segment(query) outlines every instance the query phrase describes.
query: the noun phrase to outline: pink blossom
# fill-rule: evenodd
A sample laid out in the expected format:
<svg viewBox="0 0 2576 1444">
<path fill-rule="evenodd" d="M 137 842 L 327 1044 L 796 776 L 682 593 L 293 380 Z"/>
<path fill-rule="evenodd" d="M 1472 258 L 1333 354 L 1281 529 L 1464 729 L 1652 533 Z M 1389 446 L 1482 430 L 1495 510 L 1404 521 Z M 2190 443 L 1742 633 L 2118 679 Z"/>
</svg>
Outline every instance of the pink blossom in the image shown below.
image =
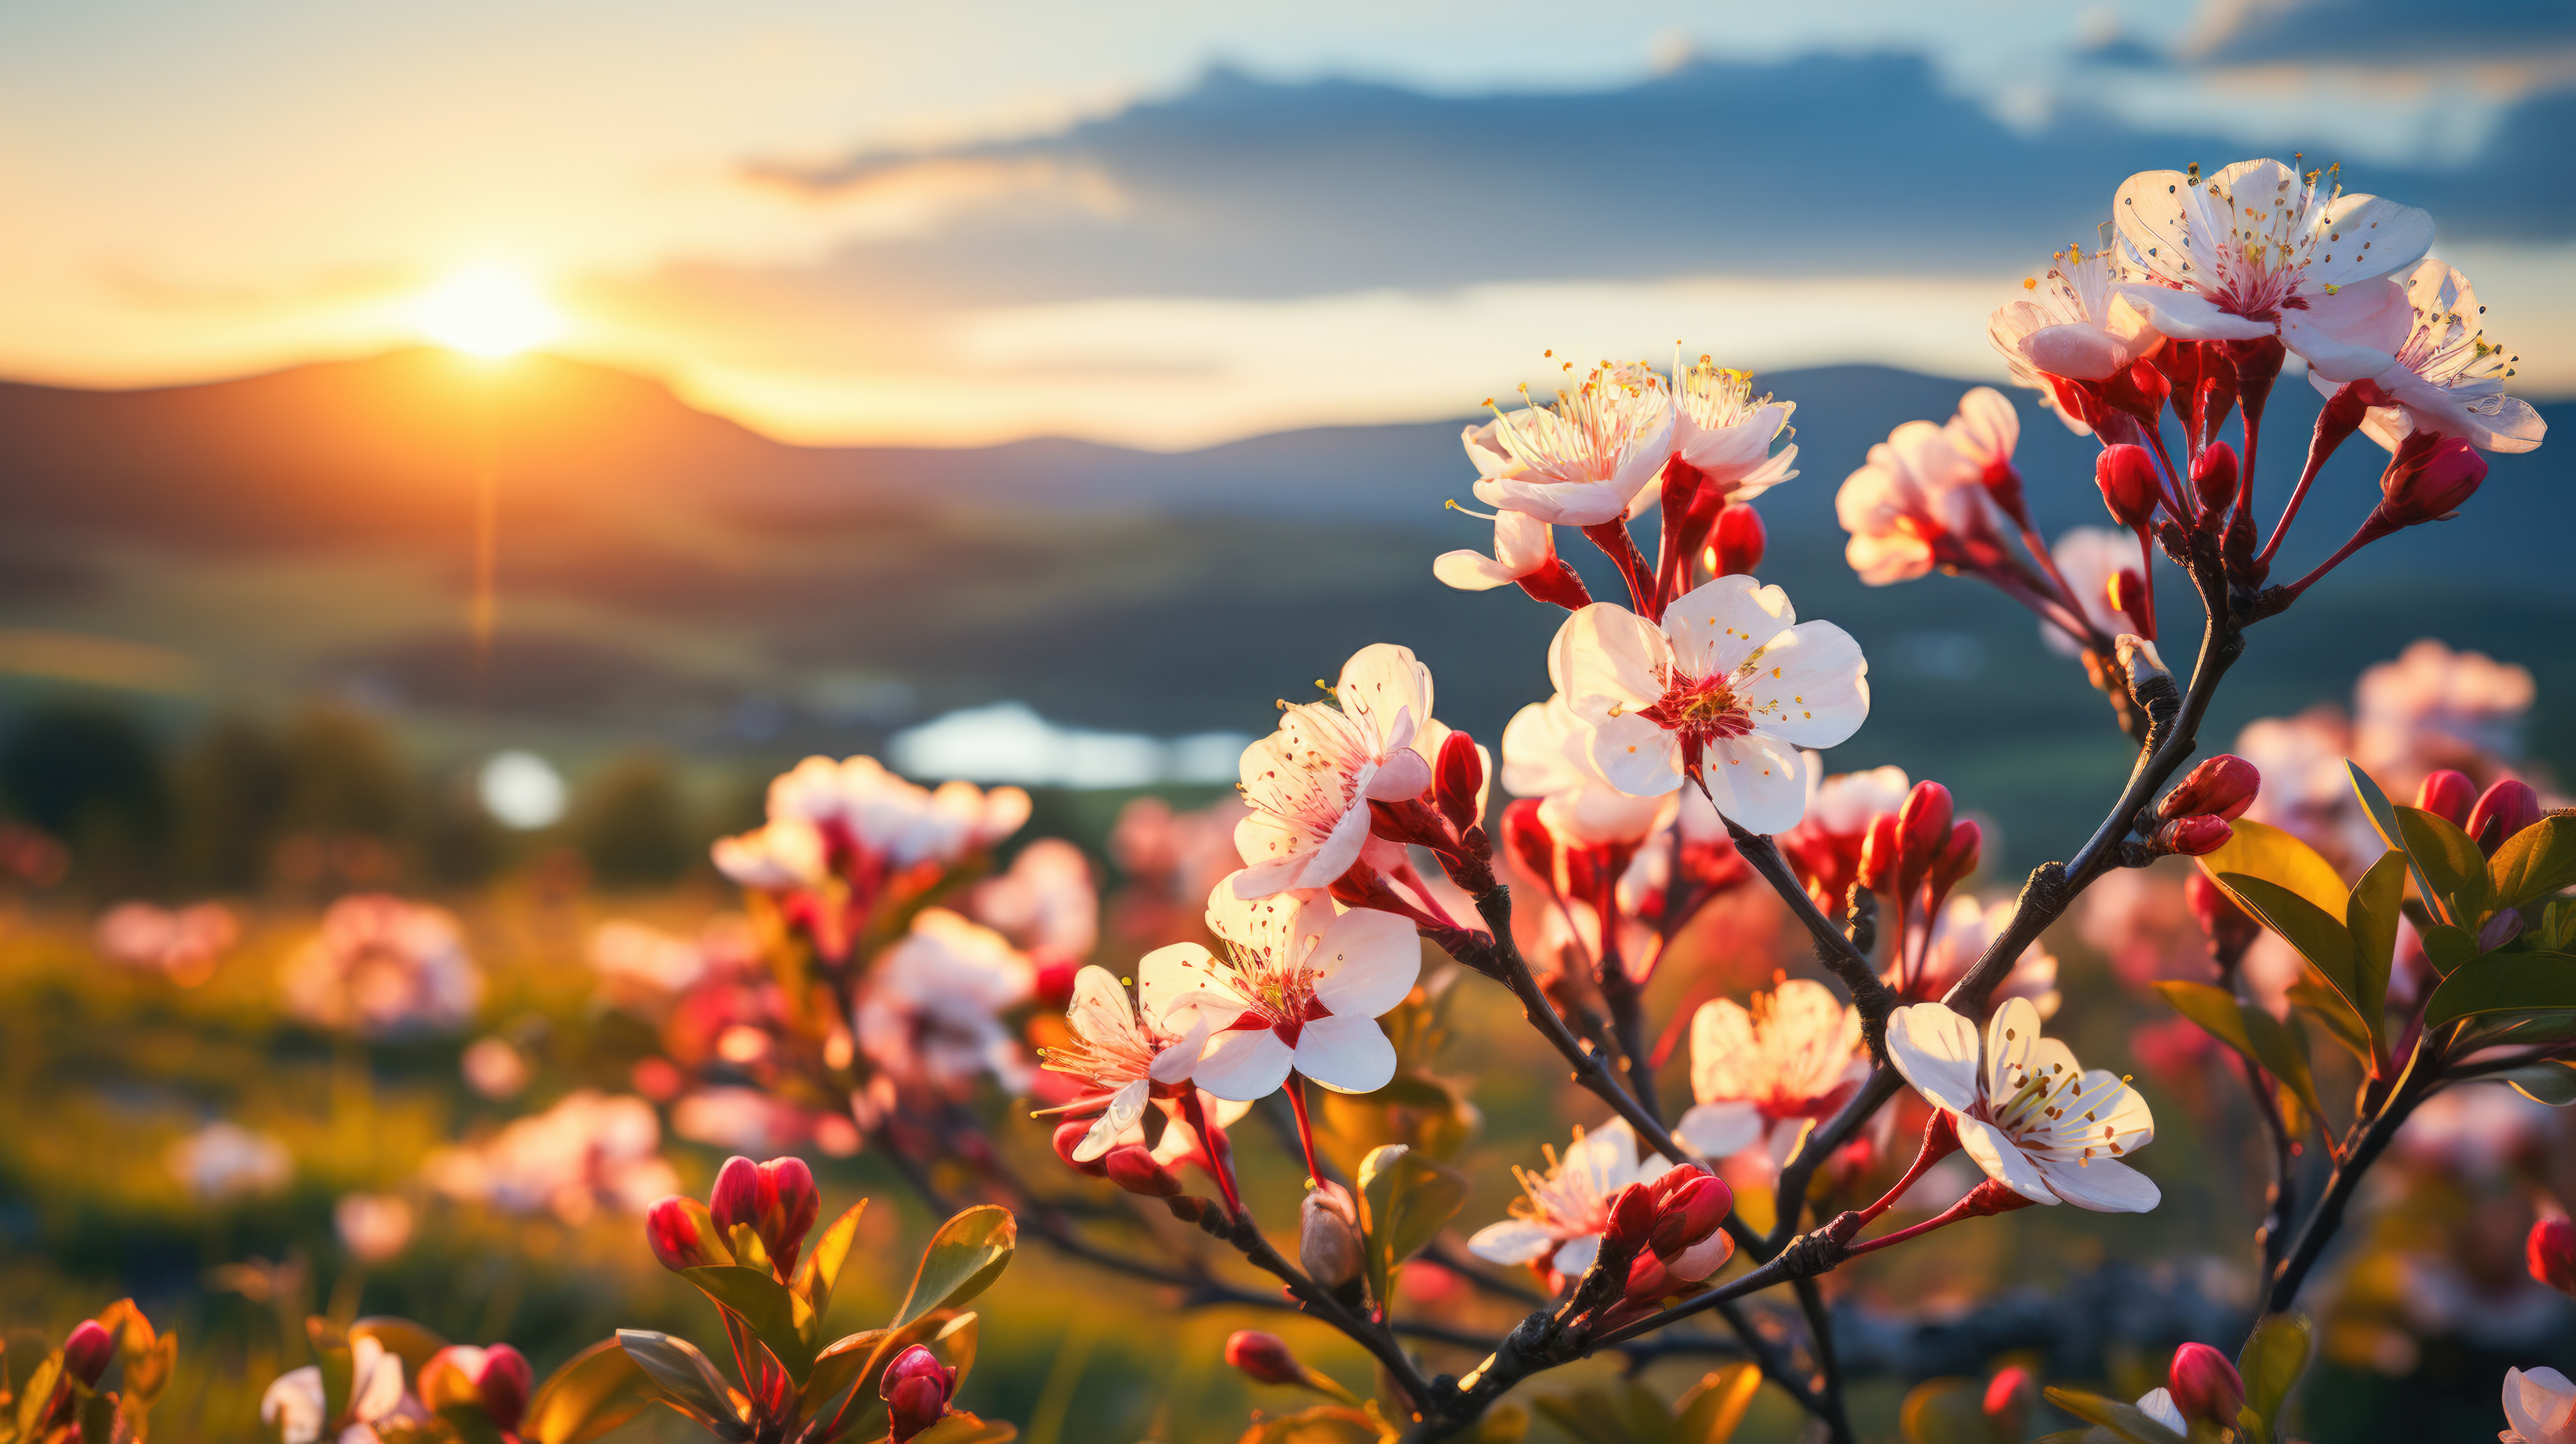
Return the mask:
<svg viewBox="0 0 2576 1444">
<path fill-rule="evenodd" d="M 1694 1016 L 1691 1033 L 1691 1082 L 1696 1103 L 1676 1125 L 1676 1135 L 1706 1157 L 1719 1159 L 1762 1147 L 1774 1169 L 1784 1161 L 1811 1123 L 1828 1116 L 1868 1074 L 1859 1015 L 1822 983 L 1791 978 L 1770 994 L 1755 993 L 1749 1008 L 1724 998 L 1706 1002 Z"/>
<path fill-rule="evenodd" d="M 454 1030 L 470 1020 L 484 996 L 484 977 L 467 956 L 455 918 L 443 910 L 384 895 L 347 896 L 332 905 L 323 916 L 320 934 L 292 956 L 280 978 L 288 1011 L 314 1024 L 372 1035 Z"/>
<path fill-rule="evenodd" d="M 2465 277 L 2442 260 L 2427 257 L 2405 279 L 2407 311 L 2388 313 L 2374 342 L 2393 352 L 2394 364 L 2371 380 L 2383 402 L 2367 408 L 2360 427 L 2393 453 L 2417 429 L 2464 438 L 2480 449 L 2501 453 L 2527 452 L 2542 444 L 2547 424 L 2527 402 L 2502 393 L 2514 359 L 2485 336 L 2485 311 Z M 2311 383 L 2331 397 L 2344 383 L 2312 370 Z"/>
<path fill-rule="evenodd" d="M 1089 956 L 1098 940 L 1099 916 L 1097 887 L 1090 862 L 1078 848 L 1061 838 L 1040 838 L 1022 849 L 1007 872 L 977 886 L 970 908 L 980 920 L 1004 933 L 1023 948 L 1076 959 Z"/>
<path fill-rule="evenodd" d="M 1356 864 L 1370 833 L 1369 800 L 1402 801 L 1420 797 L 1432 784 L 1431 762 L 1447 729 L 1432 724 L 1433 683 L 1429 672 L 1407 648 L 1381 643 L 1356 652 L 1343 668 L 1334 704 L 1312 703 L 1286 707 L 1277 731 L 1246 748 L 1241 765 L 1241 792 L 1252 811 L 1236 828 L 1236 843 L 1246 866 L 1233 880 L 1247 898 L 1328 886 Z"/>
<path fill-rule="evenodd" d="M 1524 513 L 1543 523 L 1592 526 L 1622 518 L 1658 476 L 1671 453 L 1675 423 L 1674 406 L 1662 378 L 1646 367 L 1602 364 L 1559 394 L 1552 407 L 1532 404 L 1509 416 L 1497 411 L 1490 440 L 1514 465 L 1479 478 L 1474 487 L 1478 498 L 1496 508 Z"/>
<path fill-rule="evenodd" d="M 1000 1013 L 1029 999 L 1035 985 L 1035 969 L 1002 935 L 944 909 L 927 909 L 915 918 L 911 931 L 883 954 L 871 972 L 855 1009 L 853 1030 L 858 1050 L 902 1087 L 927 1087 L 946 1094 L 962 1092 L 988 1070 L 1013 1090 L 1028 1086 L 1028 1069 L 1012 1032 L 1001 1023 Z"/>
<path fill-rule="evenodd" d="M 478 1143 L 435 1151 L 422 1165 L 422 1177 L 432 1189 L 448 1197 L 513 1213 L 550 1212 L 568 1224 L 580 1225 L 604 1208 L 640 1216 L 653 1201 L 678 1190 L 678 1176 L 659 1155 L 660 1127 L 652 1106 L 641 1099 L 580 1090 L 564 1097 L 544 1113 L 518 1119 Z"/>
</svg>

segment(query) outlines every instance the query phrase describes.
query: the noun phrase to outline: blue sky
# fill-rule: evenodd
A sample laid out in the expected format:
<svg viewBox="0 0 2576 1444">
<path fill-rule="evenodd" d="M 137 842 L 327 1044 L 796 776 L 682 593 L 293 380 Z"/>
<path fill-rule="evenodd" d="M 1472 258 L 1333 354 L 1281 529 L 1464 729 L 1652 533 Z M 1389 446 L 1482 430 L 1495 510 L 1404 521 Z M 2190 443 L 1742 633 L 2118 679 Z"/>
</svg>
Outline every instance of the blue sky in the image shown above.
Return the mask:
<svg viewBox="0 0 2576 1444">
<path fill-rule="evenodd" d="M 464 267 L 522 275 L 556 313 L 554 348 L 664 375 L 689 398 L 795 440 L 969 441 L 1050 432 L 1177 447 L 1291 425 L 1452 415 L 1543 371 L 1539 352 L 1664 356 L 1675 342 L 1756 368 L 1864 359 L 1991 376 L 1981 318 L 2057 244 L 2087 239 L 2128 171 L 2291 151 L 2344 162 L 2348 185 L 2429 207 L 2536 395 L 2574 391 L 2576 219 L 2562 137 L 2576 133 L 2576 8 L 2511 0 L 2470 9 L 2379 0 L 2211 0 L 2191 5 L 1558 6 L 1322 3 L 1264 9 L 1178 5 L 465 4 L 414 12 L 284 1 L 219 8 L 165 3 L 18 6 L 0 18 L 0 308 L 0 374 L 92 384 L 156 384 L 377 350 L 418 335 L 423 297 Z"/>
</svg>

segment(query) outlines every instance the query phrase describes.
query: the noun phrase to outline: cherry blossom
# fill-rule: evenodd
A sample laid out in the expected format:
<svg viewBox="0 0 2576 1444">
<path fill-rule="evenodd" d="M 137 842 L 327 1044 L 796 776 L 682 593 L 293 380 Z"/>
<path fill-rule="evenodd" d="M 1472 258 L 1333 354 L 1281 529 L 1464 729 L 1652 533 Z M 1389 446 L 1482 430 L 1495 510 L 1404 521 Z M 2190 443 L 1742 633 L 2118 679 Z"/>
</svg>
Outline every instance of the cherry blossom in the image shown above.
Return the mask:
<svg viewBox="0 0 2576 1444">
<path fill-rule="evenodd" d="M 1756 832 L 1780 832 L 1794 826 L 1805 808 L 1806 768 L 1799 747 L 1830 747 L 1848 739 L 1866 717 L 1869 703 L 1866 662 L 1848 633 L 1828 622 L 1799 623 L 1784 591 L 1743 575 L 1718 578 L 1676 599 L 1658 626 L 1615 604 L 1597 603 L 1574 614 L 1559 631 L 1549 655 L 1550 678 L 1588 731 L 1591 762 L 1612 787 L 1634 796 L 1657 796 L 1696 780 L 1723 814 Z"/>
<path fill-rule="evenodd" d="M 437 1150 L 422 1164 L 422 1178 L 439 1194 L 513 1213 L 550 1212 L 568 1224 L 580 1225 L 604 1207 L 639 1215 L 656 1199 L 677 1190 L 678 1175 L 660 1156 L 660 1125 L 653 1107 L 640 1098 L 580 1090 L 564 1097 L 544 1113 L 517 1119 L 477 1145 Z"/>
<path fill-rule="evenodd" d="M 1869 450 L 1865 464 L 1847 477 L 1836 497 L 1837 519 L 1850 535 L 1845 558 L 1866 584 L 1880 586 L 1919 578 L 1938 566 L 1987 573 L 2005 556 L 2005 519 L 1985 484 L 1988 461 L 1972 436 L 1953 426 L 1920 420 L 1905 422 Z"/>
<path fill-rule="evenodd" d="M 2114 196 L 2115 223 L 2137 280 L 2119 283 L 2116 290 L 2157 330 L 2175 339 L 2221 341 L 2278 338 L 2319 373 L 2341 382 L 2375 377 L 2395 363 L 2390 351 L 2374 344 L 2390 316 L 2404 314 L 2406 290 L 2388 277 L 2422 259 L 2434 234 L 2430 214 L 2374 196 L 2343 194 L 2328 172 L 2302 175 L 2273 159 L 2237 162 L 2209 176 L 2170 171 L 2139 172 L 2123 183 Z"/>
<path fill-rule="evenodd" d="M 1805 1123 L 1829 1116 L 1868 1075 L 1860 1016 L 1822 983 L 1790 978 L 1771 993 L 1753 995 L 1750 1008 L 1725 998 L 1704 1003 L 1693 1017 L 1691 1035 L 1691 1083 L 1696 1104 L 1676 1124 L 1675 1134 L 1707 1158 L 1722 1158 L 1765 1146 L 1776 1166 L 1803 1135 Z"/>
<path fill-rule="evenodd" d="M 2394 364 L 2371 380 L 2383 401 L 2365 412 L 2360 428 L 2393 453 L 2417 428 L 2465 438 L 2482 450 L 2513 454 L 2537 448 L 2545 437 L 2546 423 L 2528 403 L 2502 392 L 2514 359 L 2485 336 L 2485 310 L 2464 275 L 2439 258 L 2426 258 L 2405 279 L 2407 311 L 2388 315 L 2381 339 L 2394 354 Z M 2321 372 L 2311 372 L 2311 384 L 2330 397 L 2341 385 Z"/>
<path fill-rule="evenodd" d="M 391 896 L 369 894 L 342 898 L 324 914 L 319 935 L 295 954 L 280 977 L 288 1010 L 313 1023 L 376 1036 L 454 1029 L 469 1021 L 482 999 L 485 979 L 467 956 L 455 918 L 441 909 L 413 904 Z"/>
<path fill-rule="evenodd" d="M 2083 610 L 2085 619 L 2106 638 L 2134 631 L 2137 623 L 2112 603 L 2112 583 L 2124 572 L 2131 574 L 2131 582 L 2140 582 L 2141 550 L 2134 536 L 2106 528 L 2079 526 L 2064 529 L 2050 548 L 2058 573 Z M 2042 640 L 2052 650 L 2069 657 L 2080 655 L 2083 643 L 2058 624 L 2043 619 L 2040 628 Z"/>
<path fill-rule="evenodd" d="M 1091 864 L 1078 847 L 1062 838 L 1039 838 L 1022 848 L 1007 873 L 978 885 L 972 896 L 972 912 L 1024 948 L 1076 959 L 1090 955 L 1099 939 L 1099 900 Z"/>
<path fill-rule="evenodd" d="M 908 935 L 886 951 L 871 972 L 854 1011 L 853 1031 L 858 1049 L 902 1086 L 924 1086 L 943 1092 L 961 1091 L 988 1070 L 1012 1088 L 1025 1087 L 1028 1071 L 1012 1034 L 998 1014 L 1029 999 L 1035 984 L 1035 968 L 998 933 L 948 910 L 933 908 L 918 914 Z"/>
<path fill-rule="evenodd" d="M 93 933 L 96 949 L 111 962 L 130 969 L 159 974 L 186 987 L 201 983 L 212 975 L 217 960 L 239 940 L 239 923 L 230 909 L 219 903 L 203 903 L 172 910 L 148 902 L 132 901 L 113 906 L 99 917 Z"/>
<path fill-rule="evenodd" d="M 1277 731 L 1247 747 L 1241 762 L 1241 792 L 1252 810 L 1236 828 L 1236 844 L 1246 866 L 1232 878 L 1248 899 L 1291 889 L 1321 888 L 1337 880 L 1357 862 L 1370 830 L 1369 800 L 1402 801 L 1420 797 L 1432 784 L 1431 762 L 1448 731 L 1431 720 L 1433 685 L 1429 671 L 1405 647 L 1376 643 L 1357 652 L 1345 665 L 1335 692 L 1339 706 L 1323 702 L 1286 706 Z"/>
<path fill-rule="evenodd" d="M 350 1338 L 351 1373 L 348 1396 L 338 1419 L 330 1418 L 322 1370 L 318 1365 L 305 1365 L 279 1376 L 262 1396 L 260 1420 L 276 1429 L 283 1444 L 318 1444 L 336 1425 L 335 1444 L 377 1444 L 379 1436 L 373 1424 L 395 1417 L 406 1403 L 402 1360 L 369 1334 Z"/>
<path fill-rule="evenodd" d="M 1984 904 L 1969 896 L 1953 896 L 1934 922 L 1918 968 L 1909 979 L 1891 975 L 1887 981 L 1912 997 L 1934 1000 L 1944 996 L 1984 954 L 2015 916 L 2018 904 L 2007 898 Z M 1993 995 L 1996 999 L 2028 999 L 2043 1021 L 2056 1015 L 2062 999 L 2057 987 L 2058 960 L 2036 940 L 2025 948 Z"/>
<path fill-rule="evenodd" d="M 1887 764 L 1867 771 L 1821 776 L 1820 762 L 1808 759 L 1809 791 L 1805 814 L 1798 825 L 1777 839 L 1781 851 L 1797 868 L 1819 906 L 1839 910 L 1856 878 L 1860 856 L 1870 825 L 1878 815 L 1898 811 L 1912 785 L 1902 768 Z"/>
<path fill-rule="evenodd" d="M 1375 1020 L 1407 997 L 1420 973 L 1420 943 L 1410 920 L 1368 908 L 1338 913 L 1321 893 L 1286 893 L 1248 899 L 1232 879 L 1213 890 L 1206 920 L 1225 948 L 1222 957 L 1195 943 L 1174 944 L 1149 954 L 1138 963 L 1140 1010 L 1149 1026 L 1165 1037 L 1185 1037 L 1203 1029 L 1208 1044 L 1186 1075 L 1216 1098 L 1248 1103 L 1279 1089 L 1293 1070 L 1335 1091 L 1365 1094 L 1385 1085 L 1396 1069 L 1396 1053 Z"/>
<path fill-rule="evenodd" d="M 2518 754 L 2522 727 L 2537 697 L 2532 672 L 2474 651 L 2454 651 L 2435 639 L 2425 638 L 2408 645 L 2396 659 L 2366 668 L 2356 685 L 2352 756 L 2393 793 L 2410 790 L 2431 770 L 2448 766 L 2486 777 L 2499 759 Z"/>
<path fill-rule="evenodd" d="M 2079 435 L 2091 435 L 2092 428 L 2060 399 L 2052 377 L 2083 381 L 2106 381 L 2162 347 L 2164 338 L 2149 324 L 2144 314 L 2115 289 L 2126 273 L 2110 252 L 2098 249 L 2088 257 L 2079 245 L 2056 253 L 2043 277 L 2024 278 L 2025 298 L 1999 306 L 1989 319 L 1989 340 L 2004 357 L 2015 383 L 2039 390 L 2042 401 Z"/>
<path fill-rule="evenodd" d="M 1890 1060 L 1925 1099 L 1950 1115 L 1962 1148 L 1993 1178 L 2025 1199 L 2051 1205 L 2063 1201 L 2105 1212 L 2145 1212 L 2161 1201 L 2156 1184 L 2121 1160 L 2153 1140 L 2153 1122 L 2146 1102 L 2120 1078 L 2104 1070 L 2084 1071 L 2064 1043 L 2042 1036 L 2040 1012 L 2027 998 L 2011 998 L 1999 1005 L 1981 1033 L 1973 1021 L 1936 1002 L 1898 1008 L 1888 1020 L 1887 1045 Z"/>
<path fill-rule="evenodd" d="M 1621 792 L 1600 775 L 1591 762 L 1591 733 L 1557 693 L 1546 702 L 1524 706 L 1507 725 L 1502 740 L 1502 784 L 1512 795 L 1540 798 L 1539 819 L 1558 838 L 1584 847 L 1640 843 L 1669 823 L 1676 807 L 1673 793 L 1642 797 Z"/>
<path fill-rule="evenodd" d="M 1711 511 L 1724 504 L 1747 502 L 1799 474 L 1794 467 L 1798 448 L 1793 444 L 1774 454 L 1768 449 L 1788 424 L 1797 404 L 1751 394 L 1751 372 L 1715 366 L 1706 355 L 1687 369 L 1675 366 L 1672 457 L 1700 472 L 1704 491 L 1697 505 Z"/>
<path fill-rule="evenodd" d="M 294 1173 L 293 1157 L 285 1144 L 271 1134 L 253 1132 L 231 1122 L 218 1120 L 171 1145 L 166 1158 L 172 1172 L 200 1201 L 217 1202 L 277 1192 L 285 1187 Z"/>
<path fill-rule="evenodd" d="M 2509 1368 L 2503 1384 L 2502 1403 L 2509 1427 L 2498 1435 L 2500 1444 L 2576 1444 L 2576 1383 L 2554 1368 L 2539 1367 L 2528 1370 Z"/>
<path fill-rule="evenodd" d="M 1676 422 L 1673 401 L 1661 377 L 1645 366 L 1602 364 L 1560 394 L 1552 407 L 1531 404 L 1508 416 L 1497 411 L 1487 446 L 1498 446 L 1514 465 L 1479 477 L 1474 493 L 1489 506 L 1525 514 L 1545 523 L 1588 527 L 1621 519 L 1655 480 L 1671 454 Z"/>
<path fill-rule="evenodd" d="M 1166 1037 L 1141 1020 L 1125 988 L 1105 967 L 1085 966 L 1077 975 L 1067 1017 L 1074 1041 L 1043 1051 L 1043 1067 L 1079 1078 L 1110 1095 L 1104 1111 L 1072 1155 L 1076 1163 L 1098 1158 L 1141 1118 L 1156 1083 L 1176 1085 L 1187 1079 L 1205 1046 L 1208 1022 L 1194 1017 L 1189 1032 L 1181 1037 Z"/>
<path fill-rule="evenodd" d="M 1577 1127 L 1571 1145 L 1560 1155 L 1551 1147 L 1544 1149 L 1550 1165 L 1543 1174 L 1514 1166 L 1525 1195 L 1510 1204 L 1511 1219 L 1481 1228 L 1468 1241 L 1468 1249 L 1480 1258 L 1505 1265 L 1526 1264 L 1566 1281 L 1588 1270 L 1598 1254 L 1601 1235 L 1608 1223 L 1608 1201 L 1629 1184 L 1653 1182 L 1671 1167 L 1659 1154 L 1639 1156 L 1636 1135 L 1623 1119 L 1588 1133 Z"/>
<path fill-rule="evenodd" d="M 968 783 L 952 781 L 930 790 L 895 775 L 871 757 L 855 756 L 840 762 L 814 755 L 771 781 L 764 827 L 717 841 L 712 852 L 717 867 L 739 885 L 770 891 L 817 887 L 834 875 L 858 881 L 883 868 L 947 862 L 1017 831 L 1027 820 L 1030 802 L 1023 790 L 1009 786 L 986 792 Z"/>
<path fill-rule="evenodd" d="M 1458 590 L 1481 591 L 1512 584 L 1551 568 L 1558 560 L 1549 525 L 1527 514 L 1508 510 L 1496 513 L 1493 553 L 1490 557 L 1473 550 L 1453 550 L 1434 559 L 1434 577 Z"/>
</svg>

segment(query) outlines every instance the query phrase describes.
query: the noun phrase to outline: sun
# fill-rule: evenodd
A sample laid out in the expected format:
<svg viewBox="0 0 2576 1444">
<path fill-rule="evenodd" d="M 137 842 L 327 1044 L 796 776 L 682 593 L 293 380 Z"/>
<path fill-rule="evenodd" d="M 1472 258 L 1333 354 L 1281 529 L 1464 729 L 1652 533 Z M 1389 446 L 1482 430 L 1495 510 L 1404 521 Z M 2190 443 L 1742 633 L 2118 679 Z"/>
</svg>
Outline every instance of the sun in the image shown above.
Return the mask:
<svg viewBox="0 0 2576 1444">
<path fill-rule="evenodd" d="M 456 273 L 420 301 L 415 320 L 426 338 L 454 350 L 489 358 L 510 356 L 547 341 L 561 329 L 561 319 L 528 279 L 514 272 L 493 268 L 477 268 Z"/>
</svg>

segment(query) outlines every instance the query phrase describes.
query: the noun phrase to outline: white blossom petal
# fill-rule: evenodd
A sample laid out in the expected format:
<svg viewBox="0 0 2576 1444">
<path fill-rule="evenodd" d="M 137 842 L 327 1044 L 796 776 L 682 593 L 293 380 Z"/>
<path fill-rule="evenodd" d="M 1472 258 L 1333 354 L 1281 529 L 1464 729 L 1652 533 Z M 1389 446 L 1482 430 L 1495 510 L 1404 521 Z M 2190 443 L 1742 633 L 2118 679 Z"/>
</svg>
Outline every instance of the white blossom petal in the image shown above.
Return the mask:
<svg viewBox="0 0 2576 1444">
<path fill-rule="evenodd" d="M 1371 909 L 1355 909 L 1336 918 L 1323 929 L 1305 963 L 1315 975 L 1314 996 L 1337 1016 L 1375 1018 L 1403 1002 L 1419 976 L 1422 944 L 1412 922 L 1400 915 Z"/>
<path fill-rule="evenodd" d="M 1526 1220 L 1511 1219 L 1485 1226 L 1467 1240 L 1467 1248 L 1472 1254 L 1489 1262 L 1505 1265 L 1527 1264 L 1547 1255 L 1554 1242 L 1546 1230 Z"/>
<path fill-rule="evenodd" d="M 1887 1021 L 1886 1040 L 1889 1059 L 1914 1088 L 1936 1106 L 1961 1114 L 1976 1105 L 1980 1096 L 1978 1066 L 1980 1043 L 1975 1022 L 1939 1003 L 1923 1003 L 1895 1009 Z"/>
<path fill-rule="evenodd" d="M 1192 1073 L 1194 1083 L 1212 1096 L 1232 1101 L 1253 1102 L 1278 1090 L 1286 1080 L 1294 1058 L 1293 1050 L 1269 1028 L 1231 1029 L 1215 1034 Z"/>
<path fill-rule="evenodd" d="M 1975 1117 L 1960 1115 L 1953 1119 L 1964 1152 L 1990 1176 L 2031 1201 L 2053 1205 L 2061 1201 L 2036 1164 L 1997 1126 Z"/>
<path fill-rule="evenodd" d="M 1367 1094 L 1385 1086 L 1393 1078 L 1399 1058 L 1373 1016 L 1333 1016 L 1313 1019 L 1303 1025 L 1293 1056 L 1297 1070 L 1325 1087 L 1342 1093 Z"/>
</svg>

